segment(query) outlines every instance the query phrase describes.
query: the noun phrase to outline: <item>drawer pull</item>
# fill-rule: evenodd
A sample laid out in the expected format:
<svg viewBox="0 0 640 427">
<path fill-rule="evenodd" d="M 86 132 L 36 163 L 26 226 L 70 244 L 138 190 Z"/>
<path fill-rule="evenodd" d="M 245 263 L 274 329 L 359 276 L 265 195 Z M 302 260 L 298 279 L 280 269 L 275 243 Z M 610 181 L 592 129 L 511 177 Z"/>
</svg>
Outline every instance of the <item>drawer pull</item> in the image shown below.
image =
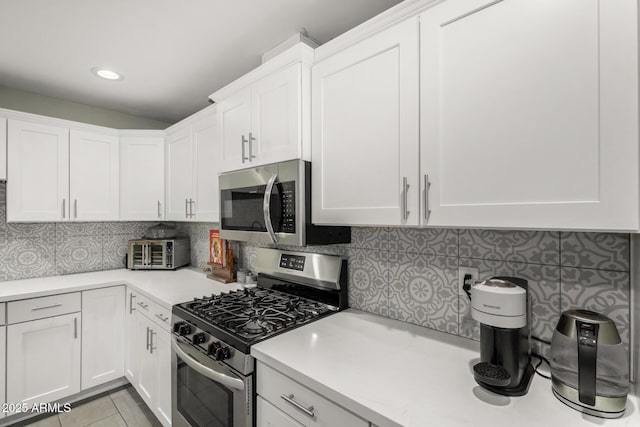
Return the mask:
<svg viewBox="0 0 640 427">
<path fill-rule="evenodd" d="M 144 304 L 143 302 L 137 302 L 137 306 L 138 305 L 143 308 L 146 309 L 148 308 L 148 304 Z"/>
<path fill-rule="evenodd" d="M 294 400 L 294 394 L 290 394 L 288 395 L 282 394 L 281 397 L 285 401 L 304 413 L 308 416 L 312 418 L 315 418 L 315 413 L 313 412 L 314 408 L 315 407 L 311 406 L 308 408 L 302 405 Z"/>
<path fill-rule="evenodd" d="M 155 314 L 155 316 L 161 320 L 161 321 L 166 322 L 169 320 L 169 317 L 163 317 L 162 314 Z"/>
<path fill-rule="evenodd" d="M 54 308 L 62 306 L 62 304 L 58 303 L 56 304 L 49 305 L 47 306 L 35 307 L 30 310 L 35 311 L 47 309 Z"/>
</svg>

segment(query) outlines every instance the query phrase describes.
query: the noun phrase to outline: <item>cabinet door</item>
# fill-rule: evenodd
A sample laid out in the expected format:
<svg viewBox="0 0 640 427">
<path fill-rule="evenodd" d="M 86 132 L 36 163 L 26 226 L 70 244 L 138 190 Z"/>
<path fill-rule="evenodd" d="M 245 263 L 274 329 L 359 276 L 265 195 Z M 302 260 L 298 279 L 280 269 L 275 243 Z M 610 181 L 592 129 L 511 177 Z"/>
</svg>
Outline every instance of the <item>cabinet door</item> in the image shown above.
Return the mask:
<svg viewBox="0 0 640 427">
<path fill-rule="evenodd" d="M 7 221 L 61 221 L 69 218 L 69 129 L 14 120 L 8 120 L 8 158 L 7 197 Z"/>
<path fill-rule="evenodd" d="M 418 225 L 418 173 L 419 159 L 418 96 L 419 92 L 418 77 L 418 18 L 412 18 L 373 36 L 326 59 L 314 66 L 312 73 L 312 222 L 319 224 L 383 225 Z"/>
<path fill-rule="evenodd" d="M 305 427 L 271 404 L 260 396 L 257 396 L 257 401 L 256 405 L 257 415 L 256 419 L 257 423 L 257 427 Z"/>
<path fill-rule="evenodd" d="M 121 151 L 120 166 L 120 219 L 132 221 L 149 220 L 161 220 L 164 216 L 164 191 L 165 179 L 164 137 L 158 136 L 123 136 L 120 140 Z"/>
<path fill-rule="evenodd" d="M 189 200 L 193 198 L 193 166 L 191 136 L 191 128 L 187 126 L 166 137 L 166 195 L 165 200 L 166 204 L 165 215 L 167 220 L 178 220 L 185 221 L 189 219 Z"/>
<path fill-rule="evenodd" d="M 138 346 L 137 351 L 137 356 L 138 378 L 136 384 L 136 389 L 149 408 L 154 408 L 155 392 L 157 383 L 156 370 L 154 364 L 154 356 L 150 350 L 150 336 L 153 325 L 151 321 L 147 319 L 144 315 L 138 313 L 134 316 L 136 317 L 137 342 Z"/>
<path fill-rule="evenodd" d="M 219 139 L 221 143 L 221 157 L 222 161 L 221 168 L 222 171 L 229 171 L 251 166 L 251 159 L 248 154 L 251 148 L 255 151 L 254 147 L 250 147 L 248 141 L 251 123 L 250 119 L 251 109 L 250 105 L 251 101 L 250 89 L 245 89 L 221 101 L 218 105 L 217 109 L 219 130 Z"/>
<path fill-rule="evenodd" d="M 7 326 L 7 364 L 10 368 L 7 372 L 7 402 L 12 403 L 25 403 L 30 405 L 34 403 L 50 402 L 80 392 L 81 320 L 80 312 L 11 325 Z"/>
<path fill-rule="evenodd" d="M 301 158 L 302 137 L 301 126 L 301 103 L 302 83 L 301 74 L 302 64 L 296 64 L 283 71 L 277 72 L 263 79 L 251 87 L 251 136 L 256 140 L 251 144 L 252 150 L 249 155 L 256 155 L 255 164 L 265 164 L 294 159 Z M 306 80 L 307 86 L 310 81 Z"/>
<path fill-rule="evenodd" d="M 72 220 L 83 221 L 119 220 L 119 140 L 117 136 L 107 135 L 97 133 L 71 130 L 69 154 L 70 163 L 69 174 L 70 178 L 69 185 Z"/>
<path fill-rule="evenodd" d="M 199 221 L 206 221 L 215 222 L 219 221 L 219 206 L 218 173 L 220 169 L 221 160 L 219 154 L 220 150 L 219 137 L 217 125 L 217 115 L 215 110 L 192 125 L 192 137 L 194 154 L 195 188 L 194 220 Z"/>
<path fill-rule="evenodd" d="M 3 118 L 0 118 L 0 180 L 7 180 L 7 120 Z"/>
<path fill-rule="evenodd" d="M 2 326 L 0 329 L 0 384 L 6 384 L 6 327 Z M 5 394 L 6 387 L 0 387 L 0 404 L 6 403 Z M 3 418 L 7 414 L 3 411 L 0 411 L 0 418 Z"/>
<path fill-rule="evenodd" d="M 154 413 L 164 426 L 171 427 L 172 394 L 171 373 L 171 362 L 170 333 L 162 330 L 156 326 L 152 327 L 151 342 L 151 346 L 154 357 L 154 364 L 156 372 L 156 396 L 154 408 Z"/>
<path fill-rule="evenodd" d="M 84 390 L 124 376 L 124 360 L 125 302 L 125 286 L 120 286 L 112 287 L 87 291 L 82 291 L 82 377 L 81 386 Z"/>
<path fill-rule="evenodd" d="M 138 343 L 137 339 L 138 333 L 138 328 L 135 302 L 136 294 L 127 289 L 127 294 L 125 306 L 126 314 L 126 324 L 125 331 L 126 335 L 125 350 L 125 375 L 131 384 L 137 384 L 137 362 Z"/>
<path fill-rule="evenodd" d="M 634 230 L 638 228 L 638 91 L 637 2 L 633 0 L 606 2 L 594 0 L 532 0 L 510 1 L 471 0 L 444 2 L 421 14 L 421 104 L 422 172 L 429 175 L 431 186 L 428 202 L 432 210 L 428 225 L 452 226 Z"/>
</svg>

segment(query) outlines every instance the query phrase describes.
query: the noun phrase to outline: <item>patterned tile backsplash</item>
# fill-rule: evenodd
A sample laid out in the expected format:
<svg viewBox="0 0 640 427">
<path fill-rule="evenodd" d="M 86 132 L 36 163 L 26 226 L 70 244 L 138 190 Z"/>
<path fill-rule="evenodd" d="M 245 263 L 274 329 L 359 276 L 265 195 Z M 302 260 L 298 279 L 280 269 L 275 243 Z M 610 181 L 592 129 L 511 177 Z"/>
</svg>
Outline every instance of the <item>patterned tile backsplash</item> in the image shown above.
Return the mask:
<svg viewBox="0 0 640 427">
<path fill-rule="evenodd" d="M 353 227 L 352 243 L 343 245 L 296 247 L 281 247 L 286 249 L 334 254 L 346 257 L 349 262 L 349 299 L 352 307 L 411 323 L 478 340 L 479 328 L 470 316 L 468 297 L 458 295 L 458 268 L 462 266 L 477 267 L 481 278 L 497 275 L 510 275 L 528 279 L 532 303 L 532 334 L 544 340 L 550 340 L 560 313 L 570 308 L 586 308 L 601 312 L 614 319 L 628 348 L 630 338 L 630 234 L 535 231 L 381 228 Z M 139 222 L 7 224 L 5 218 L 5 185 L 0 183 L 0 281 L 121 268 L 128 240 L 141 237 L 152 223 Z M 209 230 L 217 228 L 218 223 L 175 223 L 181 233 L 190 236 L 192 265 L 202 267 L 209 261 Z M 255 269 L 256 245 L 234 242 L 232 246 L 240 267 Z M 541 346 L 540 351 L 548 353 L 548 346 Z"/>
</svg>

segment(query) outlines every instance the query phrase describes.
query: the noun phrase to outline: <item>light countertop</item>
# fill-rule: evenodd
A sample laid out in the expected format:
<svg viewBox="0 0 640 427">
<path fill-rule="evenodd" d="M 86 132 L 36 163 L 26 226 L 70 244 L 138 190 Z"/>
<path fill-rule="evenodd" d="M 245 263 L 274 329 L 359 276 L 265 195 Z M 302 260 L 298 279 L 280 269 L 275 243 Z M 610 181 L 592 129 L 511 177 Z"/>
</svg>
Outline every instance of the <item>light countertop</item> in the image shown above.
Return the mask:
<svg viewBox="0 0 640 427">
<path fill-rule="evenodd" d="M 0 282 L 0 302 L 16 300 L 91 289 L 122 284 L 130 286 L 152 298 L 161 304 L 170 309 L 172 305 L 190 300 L 197 296 L 210 295 L 237 289 L 241 286 L 236 283 L 225 284 L 206 278 L 206 273 L 196 268 L 182 268 L 174 271 L 164 271 L 132 270 L 122 269 L 37 278 Z"/>
<path fill-rule="evenodd" d="M 472 367 L 479 359 L 479 343 L 470 340 L 351 309 L 324 318 L 253 346 L 251 352 L 254 357 L 367 420 L 381 427 L 391 426 L 422 427 L 432 426 L 519 427 L 560 426 L 564 427 L 591 426 L 640 426 L 640 416 L 637 399 L 630 396 L 625 417 L 615 420 L 606 420 L 584 415 L 566 406 L 552 395 L 550 381 L 535 375 L 527 396 L 519 397 L 500 396 L 481 389 L 473 380 Z"/>
</svg>

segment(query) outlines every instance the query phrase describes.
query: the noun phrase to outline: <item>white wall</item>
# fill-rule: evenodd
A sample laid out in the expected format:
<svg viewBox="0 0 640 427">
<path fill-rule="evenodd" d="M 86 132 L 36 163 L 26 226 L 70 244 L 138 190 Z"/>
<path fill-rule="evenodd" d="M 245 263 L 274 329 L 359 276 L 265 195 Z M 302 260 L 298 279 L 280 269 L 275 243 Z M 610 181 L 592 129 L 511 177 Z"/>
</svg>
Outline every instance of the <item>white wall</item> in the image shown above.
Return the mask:
<svg viewBox="0 0 640 427">
<path fill-rule="evenodd" d="M 136 116 L 126 113 L 83 104 L 62 99 L 50 97 L 26 91 L 0 86 L 0 108 L 3 108 L 85 123 L 120 129 L 164 129 L 172 124 L 147 118 Z"/>
</svg>

